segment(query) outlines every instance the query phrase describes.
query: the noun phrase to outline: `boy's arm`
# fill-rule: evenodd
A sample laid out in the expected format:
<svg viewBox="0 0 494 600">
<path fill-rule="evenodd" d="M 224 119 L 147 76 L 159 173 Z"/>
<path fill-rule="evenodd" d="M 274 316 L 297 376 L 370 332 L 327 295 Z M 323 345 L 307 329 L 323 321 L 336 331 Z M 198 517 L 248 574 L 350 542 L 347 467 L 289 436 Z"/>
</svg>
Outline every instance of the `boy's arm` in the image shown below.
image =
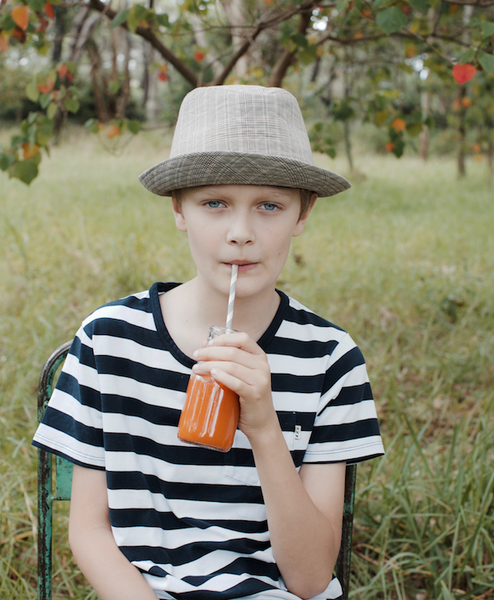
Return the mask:
<svg viewBox="0 0 494 600">
<path fill-rule="evenodd" d="M 230 334 L 215 339 L 210 346 L 197 351 L 193 357 L 202 362 L 194 365 L 194 372 L 201 374 L 209 373 L 221 383 L 238 393 L 240 397 L 241 408 L 239 428 L 247 435 L 251 444 L 264 498 L 273 553 L 285 583 L 290 592 L 302 598 L 310 598 L 324 591 L 330 582 L 340 547 L 344 496 L 345 463 L 327 464 L 306 464 L 297 472 L 284 438 L 273 405 L 271 391 L 271 377 L 266 355 L 258 345 L 246 334 Z"/>
<path fill-rule="evenodd" d="M 304 464 L 298 474 L 279 426 L 278 431 L 274 429 L 269 433 L 251 440 L 252 447 L 264 498 L 270 535 L 274 556 L 286 586 L 293 593 L 301 598 L 310 598 L 324 591 L 331 581 L 340 546 L 343 509 L 345 470 L 345 463 L 327 464 Z"/>
<path fill-rule="evenodd" d="M 74 465 L 69 524 L 69 541 L 75 560 L 93 588 L 102 600 L 156 600 L 156 596 L 138 569 L 131 564 L 117 546 L 111 530 L 109 515 L 106 480 L 106 472 Z"/>
</svg>

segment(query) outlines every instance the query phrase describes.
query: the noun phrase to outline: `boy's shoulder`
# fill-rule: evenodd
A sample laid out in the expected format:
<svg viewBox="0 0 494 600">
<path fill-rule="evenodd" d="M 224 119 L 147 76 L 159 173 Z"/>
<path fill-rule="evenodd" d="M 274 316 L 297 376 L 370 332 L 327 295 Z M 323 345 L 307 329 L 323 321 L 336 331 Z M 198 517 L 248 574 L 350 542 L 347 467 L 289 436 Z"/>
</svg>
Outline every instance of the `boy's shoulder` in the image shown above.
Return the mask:
<svg viewBox="0 0 494 600">
<path fill-rule="evenodd" d="M 316 335 L 322 339 L 333 339 L 340 340 L 348 336 L 347 332 L 343 329 L 306 306 L 296 299 L 281 292 L 280 294 L 286 299 L 286 308 L 284 312 L 284 321 L 288 323 L 301 332 L 306 331 L 307 335 Z"/>
<path fill-rule="evenodd" d="M 140 323 L 147 315 L 152 317 L 156 309 L 156 305 L 159 304 L 159 294 L 169 290 L 178 285 L 177 283 L 163 283 L 157 282 L 152 285 L 150 289 L 134 293 L 129 295 L 106 303 L 97 308 L 84 319 L 82 326 L 86 327 L 91 324 L 107 319 L 114 319 L 129 320 L 138 319 Z"/>
</svg>

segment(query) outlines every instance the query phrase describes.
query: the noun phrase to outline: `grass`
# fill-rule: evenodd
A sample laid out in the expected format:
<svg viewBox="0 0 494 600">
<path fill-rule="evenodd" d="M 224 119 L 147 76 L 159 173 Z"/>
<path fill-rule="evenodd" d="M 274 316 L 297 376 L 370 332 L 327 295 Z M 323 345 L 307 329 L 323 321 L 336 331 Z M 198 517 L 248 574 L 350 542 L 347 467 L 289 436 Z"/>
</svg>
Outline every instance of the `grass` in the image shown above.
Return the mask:
<svg viewBox="0 0 494 600">
<path fill-rule="evenodd" d="M 469 164 L 469 178 L 458 182 L 453 159 L 436 159 L 424 164 L 417 159 L 367 156 L 357 156 L 358 169 L 365 173 L 348 193 L 318 202 L 304 235 L 297 239 L 278 286 L 350 332 L 364 351 L 375 392 L 387 456 L 359 466 L 351 595 L 356 599 L 424 600 L 485 599 L 494 597 L 494 299 L 494 205 L 483 164 Z M 36 571 L 36 494 L 35 451 L 29 446 L 36 424 L 35 390 L 41 366 L 54 347 L 72 337 L 84 316 L 106 301 L 149 287 L 156 280 L 183 280 L 193 275 L 186 239 L 174 227 L 168 200 L 149 195 L 136 180 L 137 174 L 167 155 L 167 141 L 150 134 L 136 138 L 115 158 L 84 133 L 72 130 L 49 159 L 43 158 L 41 177 L 28 188 L 0 173 L 0 472 L 0 599 L 35 599 Z M 67 507 L 57 510 L 55 598 L 94 598 L 71 560 L 66 541 Z M 319 163 L 345 175 L 346 163 L 317 157 Z"/>
</svg>

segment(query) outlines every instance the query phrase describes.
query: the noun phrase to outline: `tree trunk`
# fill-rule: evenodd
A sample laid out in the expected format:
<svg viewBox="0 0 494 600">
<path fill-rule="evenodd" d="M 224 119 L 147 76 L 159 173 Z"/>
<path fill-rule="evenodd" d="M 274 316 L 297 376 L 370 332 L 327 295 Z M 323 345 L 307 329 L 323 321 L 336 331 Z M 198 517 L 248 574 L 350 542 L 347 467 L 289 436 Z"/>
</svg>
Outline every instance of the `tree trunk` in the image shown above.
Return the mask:
<svg viewBox="0 0 494 600">
<path fill-rule="evenodd" d="M 283 79 L 287 72 L 289 67 L 295 62 L 298 49 L 293 50 L 286 49 L 281 56 L 273 68 L 268 85 L 271 87 L 281 87 Z M 298 24 L 297 33 L 300 34 L 305 35 L 309 26 L 312 13 L 312 9 L 307 9 L 300 13 L 299 26 Z"/>
<path fill-rule="evenodd" d="M 422 130 L 419 135 L 419 155 L 422 160 L 426 161 L 428 157 L 429 143 L 429 130 L 428 126 L 424 124 Z M 421 94 L 421 109 L 423 115 L 429 116 L 430 112 L 430 96 L 428 91 L 422 89 Z"/>
<path fill-rule="evenodd" d="M 102 72 L 101 65 L 101 58 L 96 44 L 92 41 L 87 44 L 87 49 L 91 64 L 91 74 L 93 85 L 93 93 L 96 106 L 97 115 L 99 122 L 107 124 L 110 119 L 110 116 L 103 90 L 104 84 L 103 80 L 105 76 Z"/>
<path fill-rule="evenodd" d="M 241 0 L 221 0 L 225 12 L 231 26 L 232 36 L 232 46 L 234 51 L 238 51 L 241 48 L 245 41 L 244 29 L 246 21 L 245 14 L 245 3 Z M 249 57 L 245 54 L 237 60 L 234 69 L 235 75 L 240 78 L 245 76 L 249 67 Z"/>
<path fill-rule="evenodd" d="M 494 142 L 490 139 L 488 143 L 487 155 L 488 175 L 489 179 L 489 183 L 492 185 L 493 180 L 494 176 Z"/>
<path fill-rule="evenodd" d="M 466 176 L 465 154 L 465 140 L 466 132 L 464 116 L 466 112 L 461 102 L 466 95 L 466 88 L 464 83 L 460 88 L 458 95 L 458 100 L 460 109 L 459 118 L 460 120 L 458 130 L 458 152 L 457 157 L 458 177 L 462 178 Z M 473 6 L 465 5 L 463 8 L 463 20 L 464 30 L 462 36 L 463 43 L 471 43 L 471 33 L 467 26 L 471 19 L 473 14 Z"/>
<path fill-rule="evenodd" d="M 59 6 L 54 6 L 55 19 L 54 28 L 55 36 L 53 44 L 52 57 L 52 62 L 55 66 L 61 61 L 63 41 L 64 37 L 66 33 L 66 28 L 64 16 L 66 11 L 66 8 Z"/>
<path fill-rule="evenodd" d="M 157 101 L 157 79 L 156 74 L 150 74 L 149 66 L 155 59 L 155 51 L 151 44 L 145 40 L 142 40 L 143 48 L 144 66 L 143 81 L 142 85 L 144 94 L 143 95 L 143 104 L 146 114 L 146 120 L 151 127 L 155 127 L 157 123 L 158 108 Z"/>
<path fill-rule="evenodd" d="M 462 106 L 462 101 L 466 94 L 466 89 L 463 85 L 459 91 L 457 99 L 460 107 L 459 112 L 458 138 L 457 159 L 458 177 L 462 178 L 466 176 L 465 151 L 465 141 L 466 131 L 464 117 L 465 110 Z"/>
</svg>

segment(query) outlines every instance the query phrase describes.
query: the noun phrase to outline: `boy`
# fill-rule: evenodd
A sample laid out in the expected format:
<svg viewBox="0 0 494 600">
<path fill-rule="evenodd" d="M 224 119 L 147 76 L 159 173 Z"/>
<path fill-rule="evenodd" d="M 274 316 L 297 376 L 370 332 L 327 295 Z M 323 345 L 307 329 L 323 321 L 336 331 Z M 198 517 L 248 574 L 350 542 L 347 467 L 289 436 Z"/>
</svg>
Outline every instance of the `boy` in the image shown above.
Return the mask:
<svg viewBox="0 0 494 600">
<path fill-rule="evenodd" d="M 150 290 L 101 307 L 80 328 L 34 443 L 75 462 L 69 531 L 70 542 L 77 563 L 103 600 L 278 598 L 338 599 L 342 588 L 331 574 L 340 546 L 345 465 L 383 454 L 372 396 L 362 356 L 348 335 L 274 288 L 289 251 L 291 238 L 301 234 L 317 196 L 329 196 L 350 187 L 342 177 L 313 165 L 309 142 L 298 104 L 288 91 L 251 86 L 225 86 L 194 89 L 183 101 L 176 128 L 170 158 L 145 172 L 139 179 L 151 192 L 170 196 L 177 229 L 187 232 L 197 276 L 184 284 L 154 284 Z M 240 420 L 233 447 L 227 454 L 182 443 L 177 438 L 177 426 L 191 372 L 212 376 L 240 396 Z M 239 264 L 233 327 L 239 332 L 216 338 L 210 346 L 203 344 L 210 326 L 225 324 L 232 264 Z"/>
</svg>

